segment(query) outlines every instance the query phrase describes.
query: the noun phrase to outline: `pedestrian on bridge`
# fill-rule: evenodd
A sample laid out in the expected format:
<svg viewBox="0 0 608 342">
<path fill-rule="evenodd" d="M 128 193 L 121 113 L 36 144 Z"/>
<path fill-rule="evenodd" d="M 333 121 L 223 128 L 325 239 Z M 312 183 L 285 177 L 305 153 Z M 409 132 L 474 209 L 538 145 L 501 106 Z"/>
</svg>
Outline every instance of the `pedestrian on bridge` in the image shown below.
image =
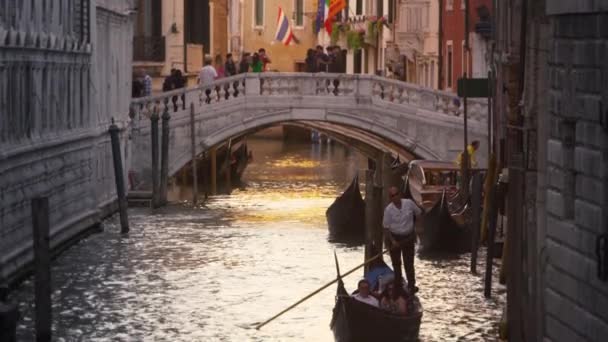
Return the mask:
<svg viewBox="0 0 608 342">
<path fill-rule="evenodd" d="M 412 294 L 418 291 L 416 284 L 414 263 L 416 235 L 414 229 L 414 218 L 421 215 L 422 211 L 415 202 L 409 199 L 403 199 L 398 188 L 392 185 L 388 190 L 390 202 L 384 210 L 383 223 L 385 237 L 385 241 L 389 241 L 390 255 L 395 276 L 395 281 L 403 283 L 403 278 L 401 268 L 402 256 L 405 273 L 407 277 L 407 286 L 410 293 Z"/>
<path fill-rule="evenodd" d="M 206 97 L 205 101 L 208 105 L 211 101 L 211 97 L 210 95 L 212 90 L 210 86 L 215 80 L 218 76 L 216 69 L 212 65 L 211 58 L 207 57 L 204 62 L 204 66 L 199 73 L 199 77 L 198 82 L 201 86 L 206 87 L 205 92 Z"/>
</svg>

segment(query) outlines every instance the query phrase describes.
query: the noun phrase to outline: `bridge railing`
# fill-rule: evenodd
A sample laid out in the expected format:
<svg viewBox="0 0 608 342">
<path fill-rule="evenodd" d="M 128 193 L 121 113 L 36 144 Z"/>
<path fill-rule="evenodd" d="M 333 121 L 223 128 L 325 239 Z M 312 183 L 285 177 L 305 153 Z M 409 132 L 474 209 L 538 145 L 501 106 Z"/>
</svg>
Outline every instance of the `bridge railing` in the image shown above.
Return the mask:
<svg viewBox="0 0 608 342">
<path fill-rule="evenodd" d="M 212 107 L 247 97 L 270 96 L 291 96 L 352 97 L 359 103 L 407 105 L 420 109 L 456 117 L 461 116 L 463 112 L 463 101 L 452 93 L 421 87 L 417 85 L 372 75 L 320 73 L 288 73 L 267 72 L 242 74 L 217 80 L 209 85 L 180 89 L 152 96 L 134 99 L 131 108 L 131 118 L 138 121 L 149 116 L 155 110 L 160 113 L 166 109 L 172 112 L 183 112 L 194 102 L 197 111 L 202 107 L 208 106 Z M 485 121 L 487 117 L 487 100 L 468 99 L 468 115 L 471 120 Z"/>
</svg>

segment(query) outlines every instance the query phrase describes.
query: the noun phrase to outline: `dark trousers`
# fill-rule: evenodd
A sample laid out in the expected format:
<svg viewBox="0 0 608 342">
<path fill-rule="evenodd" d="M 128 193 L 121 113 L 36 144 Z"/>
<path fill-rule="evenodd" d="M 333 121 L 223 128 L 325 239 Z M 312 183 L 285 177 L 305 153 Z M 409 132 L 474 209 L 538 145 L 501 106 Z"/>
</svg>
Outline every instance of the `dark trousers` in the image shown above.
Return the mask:
<svg viewBox="0 0 608 342">
<path fill-rule="evenodd" d="M 395 275 L 395 279 L 402 281 L 403 277 L 401 269 L 402 259 L 403 257 L 403 264 L 407 278 L 409 288 L 413 288 L 416 284 L 414 263 L 415 253 L 415 244 L 416 238 L 415 233 L 411 233 L 411 234 L 403 236 L 392 234 L 393 238 L 399 243 L 399 247 L 391 249 L 390 255 Z"/>
</svg>

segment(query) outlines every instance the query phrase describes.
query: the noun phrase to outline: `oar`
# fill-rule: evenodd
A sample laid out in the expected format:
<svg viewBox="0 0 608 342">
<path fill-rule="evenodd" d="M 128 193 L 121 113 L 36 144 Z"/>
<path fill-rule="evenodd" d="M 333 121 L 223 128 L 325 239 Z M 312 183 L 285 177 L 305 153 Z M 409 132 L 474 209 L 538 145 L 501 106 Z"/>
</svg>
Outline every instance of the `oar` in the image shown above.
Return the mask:
<svg viewBox="0 0 608 342">
<path fill-rule="evenodd" d="M 255 328 L 257 330 L 274 320 L 280 316 L 294 308 L 298 305 L 335 283 L 344 277 L 363 267 L 367 264 L 376 259 L 382 255 L 386 254 L 391 249 L 387 249 L 375 256 L 370 258 L 360 265 L 354 268 L 321 287 L 298 301 L 277 314 L 269 319 L 257 325 Z"/>
</svg>

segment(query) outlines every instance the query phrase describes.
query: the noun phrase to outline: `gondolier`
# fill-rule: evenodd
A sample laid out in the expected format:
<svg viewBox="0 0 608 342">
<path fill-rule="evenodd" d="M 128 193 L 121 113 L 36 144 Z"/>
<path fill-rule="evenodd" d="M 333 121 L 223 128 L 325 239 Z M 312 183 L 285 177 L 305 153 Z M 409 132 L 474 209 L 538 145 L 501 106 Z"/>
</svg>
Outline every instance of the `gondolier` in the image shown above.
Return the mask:
<svg viewBox="0 0 608 342">
<path fill-rule="evenodd" d="M 403 199 L 397 187 L 391 187 L 388 191 L 391 203 L 389 203 L 385 209 L 383 219 L 383 224 L 386 241 L 390 241 L 390 254 L 396 280 L 402 280 L 403 278 L 401 271 L 401 259 L 403 256 L 403 263 L 408 283 L 408 287 L 412 293 L 417 292 L 414 264 L 416 235 L 414 229 L 414 217 L 422 214 L 422 210 L 417 206 L 415 202 L 409 199 Z"/>
</svg>

